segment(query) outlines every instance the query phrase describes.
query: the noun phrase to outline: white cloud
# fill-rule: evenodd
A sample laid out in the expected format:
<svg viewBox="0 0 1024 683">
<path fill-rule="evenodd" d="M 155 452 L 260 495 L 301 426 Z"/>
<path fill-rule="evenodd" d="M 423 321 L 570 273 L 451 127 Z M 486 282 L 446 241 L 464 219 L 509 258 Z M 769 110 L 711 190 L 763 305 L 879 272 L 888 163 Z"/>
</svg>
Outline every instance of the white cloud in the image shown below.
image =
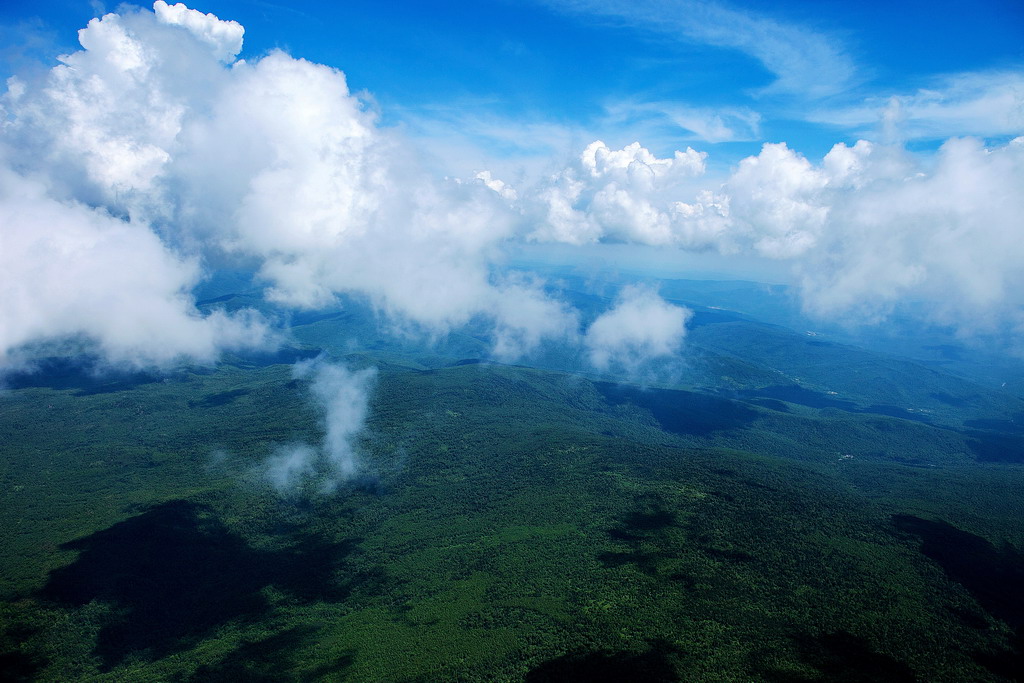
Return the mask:
<svg viewBox="0 0 1024 683">
<path fill-rule="evenodd" d="M 504 199 L 511 201 L 515 201 L 518 197 L 517 192 L 513 188 L 503 181 L 493 177 L 489 169 L 475 174 L 474 178 L 480 181 L 487 187 L 495 192 Z"/>
<path fill-rule="evenodd" d="M 781 258 L 800 255 L 813 246 L 827 218 L 828 209 L 820 202 L 820 194 L 829 182 L 828 176 L 811 165 L 805 158 L 789 149 L 784 143 L 764 145 L 759 156 L 744 158 L 726 184 L 732 227 L 731 240 L 749 234 L 755 250 L 765 256 Z"/>
<path fill-rule="evenodd" d="M 695 107 L 683 103 L 654 101 L 650 102 L 620 101 L 605 107 L 610 118 L 605 127 L 611 124 L 636 128 L 640 122 L 651 128 L 653 123 L 658 122 L 671 128 L 672 139 L 680 139 L 679 129 L 691 133 L 694 138 L 713 144 L 725 142 L 747 141 L 760 139 L 761 114 L 745 107 Z"/>
<path fill-rule="evenodd" d="M 862 141 L 851 147 L 838 143 L 817 166 L 782 145 L 765 145 L 760 154 L 743 160 L 712 203 L 704 199 L 690 205 L 694 220 L 711 213 L 722 219 L 717 247 L 724 252 L 745 251 L 794 263 L 806 309 L 816 314 L 855 321 L 877 320 L 902 301 L 922 300 L 933 318 L 966 331 L 995 329 L 1022 318 L 1024 274 L 1024 192 L 1024 137 L 990 149 L 974 138 L 948 140 L 933 158 L 919 158 L 895 146 L 881 146 Z"/>
<path fill-rule="evenodd" d="M 696 191 L 675 183 L 653 193 L 648 182 L 656 176 L 647 164 L 634 174 L 643 179 L 603 186 L 604 167 L 596 162 L 595 150 L 601 150 L 607 166 L 621 172 L 629 151 L 610 152 L 598 142 L 585 152 L 579 167 L 571 167 L 535 192 L 546 204 L 548 223 L 534 233 L 534 238 L 575 243 L 623 240 L 639 244 L 713 250 L 725 255 L 750 255 L 787 261 L 793 266 L 808 311 L 851 321 L 877 321 L 902 301 L 923 300 L 932 318 L 966 331 L 992 330 L 1024 323 L 1024 217 L 1024 137 L 989 149 L 973 137 L 947 141 L 935 157 L 912 155 L 899 147 L 859 141 L 852 147 L 839 143 L 816 165 L 784 144 L 765 144 L 759 154 L 742 160 L 725 181 Z M 691 201 L 673 200 L 673 193 L 692 192 Z M 595 191 L 588 169 L 601 179 Z"/>
<path fill-rule="evenodd" d="M 317 450 L 306 444 L 294 444 L 294 445 L 279 447 L 266 461 L 263 465 L 263 475 L 279 493 L 286 494 L 295 492 L 303 483 L 307 479 L 315 474 L 315 466 L 319 456 Z"/>
<path fill-rule="evenodd" d="M 672 356 L 680 351 L 685 335 L 685 323 L 691 314 L 690 310 L 667 303 L 652 290 L 636 286 L 630 286 L 623 289 L 612 308 L 595 319 L 588 328 L 583 341 L 591 364 L 599 370 L 624 370 L 629 374 L 635 374 L 646 363 L 652 360 Z"/>
<path fill-rule="evenodd" d="M 538 223 L 530 238 L 537 240 L 582 244 L 611 239 L 669 246 L 675 242 L 671 215 L 663 208 L 665 195 L 680 191 L 680 186 L 703 174 L 705 154 L 689 148 L 684 152 L 676 151 L 672 158 L 658 158 L 637 142 L 614 151 L 599 140 L 584 148 L 577 163 L 551 178 L 535 190 L 528 203 L 528 216 Z"/>
<path fill-rule="evenodd" d="M 942 146 L 934 162 L 925 167 L 894 148 L 875 148 L 865 155 L 863 168 L 832 196 L 827 230 L 822 232 L 819 243 L 800 264 L 803 294 L 808 309 L 823 315 L 852 315 L 877 318 L 902 299 L 925 299 L 936 319 L 964 330 L 997 330 L 1003 325 L 1024 323 L 1024 192 L 1024 137 L 988 150 L 976 138 L 952 139 Z"/>
<path fill-rule="evenodd" d="M 159 21 L 166 24 L 182 26 L 212 48 L 217 59 L 223 62 L 232 62 L 242 48 L 244 28 L 235 21 L 223 21 L 211 13 L 205 14 L 196 10 L 187 8 L 183 3 L 169 5 L 163 0 L 157 0 L 152 7 Z"/>
<path fill-rule="evenodd" d="M 115 218 L 101 209 L 94 209 L 75 202 L 60 202 L 48 196 L 46 187 L 39 182 L 28 180 L 8 170 L 0 169 L 0 338 L 0 367 L 14 362 L 18 349 L 29 343 L 45 343 L 71 337 L 87 337 L 111 361 L 142 365 L 163 365 L 184 356 L 205 361 L 213 360 L 221 349 L 265 345 L 272 339 L 265 324 L 254 313 L 199 315 L 189 294 L 199 275 L 198 264 L 170 252 L 147 225 Z"/>
<path fill-rule="evenodd" d="M 358 450 L 354 439 L 364 427 L 368 409 L 369 387 L 376 375 L 375 368 L 352 371 L 340 365 L 321 363 L 316 368 L 311 390 L 323 412 L 325 429 L 322 451 L 328 466 L 328 485 L 332 487 L 335 483 L 354 477 L 358 468 Z"/>
<path fill-rule="evenodd" d="M 546 0 L 546 5 L 580 14 L 613 17 L 635 27 L 670 35 L 685 40 L 738 50 L 758 60 L 776 79 L 763 91 L 784 94 L 792 94 L 807 98 L 821 98 L 848 90 L 858 79 L 856 66 L 836 37 L 795 24 L 781 22 L 750 11 L 731 9 L 723 3 L 695 0 Z"/>
<path fill-rule="evenodd" d="M 667 118 L 684 130 L 688 130 L 709 143 L 715 143 L 758 139 L 760 135 L 759 129 L 760 115 L 748 109 L 736 108 L 700 108 L 680 106 L 663 106 L 662 110 Z"/>
<path fill-rule="evenodd" d="M 299 362 L 293 368 L 293 377 L 311 380 L 309 387 L 315 405 L 320 413 L 324 436 L 318 448 L 302 443 L 280 447 L 262 465 L 262 473 L 280 493 L 292 493 L 312 478 L 317 478 L 322 489 L 327 493 L 360 474 L 366 468 L 361 461 L 357 438 L 365 428 L 373 382 L 376 376 L 376 369 L 351 370 L 342 365 L 319 359 Z"/>
<path fill-rule="evenodd" d="M 576 320 L 562 305 L 549 300 L 538 283 L 507 286 L 492 282 L 492 265 L 517 228 L 518 216 L 509 205 L 515 191 L 486 173 L 469 182 L 436 179 L 423 169 L 415 149 L 396 132 L 382 129 L 364 103 L 350 93 L 342 72 L 276 51 L 260 59 L 225 65 L 241 46 L 242 27 L 183 7 L 157 2 L 155 12 L 128 10 L 91 21 L 79 34 L 83 50 L 64 57 L 42 82 L 15 82 L 4 99 L 3 158 L 8 166 L 44 179 L 49 201 L 104 207 L 112 214 L 129 216 L 131 225 L 152 224 L 170 259 L 195 264 L 199 257 L 232 254 L 258 262 L 269 298 L 291 306 L 314 307 L 330 303 L 337 292 L 367 295 L 380 310 L 440 334 L 479 315 L 493 320 L 499 339 L 513 339 L 527 351 L 549 332 L 561 335 Z M 534 320 L 520 311 L 532 307 L 558 319 Z M 175 288 L 163 288 L 174 303 L 183 295 Z M 503 302 L 508 297 L 521 298 L 520 305 Z M 92 257 L 102 262 L 107 251 Z M 511 342 L 499 351 L 511 353 Z"/>
<path fill-rule="evenodd" d="M 539 281 L 522 276 L 509 278 L 498 286 L 492 302 L 493 311 L 497 320 L 493 353 L 498 359 L 513 360 L 538 347 L 544 339 L 560 342 L 571 343 L 577 342 L 579 322 L 577 312 L 564 303 L 553 300 L 543 294 Z"/>
<path fill-rule="evenodd" d="M 361 294 L 394 318 L 436 335 L 480 317 L 491 321 L 498 355 L 509 358 L 549 339 L 574 339 L 578 318 L 535 279 L 505 280 L 495 276 L 506 246 L 523 240 L 577 245 L 623 242 L 788 260 L 800 271 L 808 307 L 820 312 L 882 311 L 901 295 L 933 299 L 937 314 L 980 320 L 1006 315 L 1019 290 L 1020 143 L 986 150 L 973 141 L 950 141 L 932 161 L 866 142 L 837 146 L 818 164 L 782 144 L 768 144 L 723 178 L 705 178 L 706 154 L 689 148 L 661 158 L 636 142 L 619 148 L 594 141 L 567 167 L 534 184 L 476 168 L 463 180 L 435 178 L 410 140 L 380 125 L 370 106 L 350 93 L 343 72 L 276 52 L 248 62 L 230 62 L 241 46 L 242 27 L 179 5 L 156 4 L 156 12 L 128 10 L 91 21 L 79 34 L 83 49 L 67 56 L 42 79 L 11 80 L 4 96 L 0 135 L 5 249 L 18 278 L 1 304 L 4 351 L 54 337 L 85 335 L 114 357 L 156 362 L 185 354 L 210 359 L 221 348 L 259 342 L 265 330 L 251 319 L 198 315 L 188 297 L 205 259 L 235 256 L 257 265 L 269 298 L 299 308 L 322 306 L 339 293 Z M 777 46 L 793 29 L 706 3 L 683 3 L 690 37 L 744 48 L 759 34 L 768 42 L 752 51 L 777 68 L 779 87 L 814 91 L 808 64 L 824 49 L 819 36 L 800 33 L 789 53 Z M 975 79 L 940 102 L 961 101 L 950 121 L 967 121 L 990 109 L 1012 116 L 1015 88 Z M 503 133 L 498 119 L 481 122 L 480 128 L 523 148 L 534 131 L 545 150 L 568 129 L 528 126 Z M 643 2 L 625 18 L 671 28 L 684 20 Z M 849 80 L 841 53 L 832 50 L 814 67 L 815 80 L 835 68 Z M 910 122 L 936 98 L 921 93 L 901 110 Z M 727 135 L 704 112 L 681 109 L 676 114 L 701 116 L 706 136 Z M 736 19 L 739 37 L 724 38 L 724 18 Z M 90 279 L 72 292 L 66 279 Z M 609 3 L 607 13 L 628 12 Z"/>
<path fill-rule="evenodd" d="M 896 93 L 867 99 L 859 105 L 835 109 L 825 109 L 811 112 L 808 116 L 810 120 L 842 126 L 865 133 L 873 129 L 888 116 L 896 118 L 895 137 L 906 139 L 943 139 L 952 136 L 972 135 L 990 137 L 1024 134 L 1024 72 L 1018 69 L 960 73 L 937 78 L 930 86 L 911 93 Z"/>
</svg>

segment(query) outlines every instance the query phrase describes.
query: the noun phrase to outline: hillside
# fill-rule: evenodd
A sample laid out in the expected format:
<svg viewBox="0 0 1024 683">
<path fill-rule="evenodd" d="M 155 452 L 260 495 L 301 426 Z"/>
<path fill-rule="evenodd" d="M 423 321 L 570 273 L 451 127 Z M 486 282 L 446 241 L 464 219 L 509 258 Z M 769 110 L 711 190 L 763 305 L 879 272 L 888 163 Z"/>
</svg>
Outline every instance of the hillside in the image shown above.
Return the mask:
<svg viewBox="0 0 1024 683">
<path fill-rule="evenodd" d="M 184 367 L 170 374 L 96 375 L 74 364 L 53 361 L 38 373 L 11 377 L 0 414 L 0 517 L 3 667 L 14 680 L 566 680 L 771 680 L 1011 680 L 1021 668 L 1016 635 L 1024 622 L 1021 592 L 1024 484 L 1014 399 L 906 360 L 832 343 L 818 345 L 798 333 L 719 310 L 698 311 L 689 335 L 688 374 L 678 386 L 641 386 L 613 378 L 448 357 L 474 337 L 468 332 L 427 350 L 394 340 L 352 309 L 292 322 L 301 348 L 271 356 L 230 359 L 214 368 Z M 318 352 L 314 341 L 335 335 L 349 367 L 378 367 L 369 420 L 360 442 L 366 467 L 358 480 L 325 494 L 315 481 L 281 496 L 262 478 L 262 462 L 281 444 L 316 441 L 320 428 L 306 381 L 292 377 L 291 362 Z M 351 351 L 361 328 L 389 346 Z"/>
</svg>

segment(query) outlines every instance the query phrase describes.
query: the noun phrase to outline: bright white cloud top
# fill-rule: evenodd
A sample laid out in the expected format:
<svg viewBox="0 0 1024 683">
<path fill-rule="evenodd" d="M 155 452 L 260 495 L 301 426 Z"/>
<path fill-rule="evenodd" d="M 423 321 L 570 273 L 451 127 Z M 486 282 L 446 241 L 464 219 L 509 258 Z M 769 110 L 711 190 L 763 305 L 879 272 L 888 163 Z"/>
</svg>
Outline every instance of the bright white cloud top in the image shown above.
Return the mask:
<svg viewBox="0 0 1024 683">
<path fill-rule="evenodd" d="M 1019 69 L 949 76 L 943 91 L 926 90 L 879 106 L 889 125 L 876 140 L 840 141 L 818 161 L 777 139 L 723 169 L 711 152 L 682 143 L 666 154 L 638 142 L 581 141 L 568 165 L 549 158 L 542 174 L 535 160 L 516 173 L 512 157 L 474 152 L 481 165 L 460 178 L 437 172 L 437 138 L 383 124 L 369 96 L 352 94 L 343 71 L 274 49 L 240 60 L 244 30 L 236 21 L 158 0 L 152 10 L 125 8 L 89 22 L 79 33 L 80 47 L 45 72 L 10 78 L 0 111 L 0 363 L 13 364 L 26 347 L 83 338 L 112 361 L 149 365 L 186 357 L 209 361 L 223 349 L 267 346 L 270 324 L 253 312 L 200 314 L 190 292 L 211 264 L 233 259 L 257 269 L 268 299 L 300 309 L 329 305 L 339 293 L 364 296 L 392 316 L 436 336 L 474 319 L 487 319 L 496 333 L 495 356 L 512 359 L 549 339 L 582 345 L 598 370 L 676 351 L 684 334 L 685 313 L 649 292 L 627 294 L 581 336 L 577 314 L 535 278 L 503 270 L 506 246 L 522 243 L 585 245 L 612 242 L 776 260 L 789 266 L 810 313 L 878 321 L 903 300 L 921 300 L 932 318 L 966 330 L 1024 330 L 1024 146 Z M 780 21 L 705 3 L 623 5 L 572 2 L 569 14 L 616 17 L 629 26 L 674 35 L 752 56 L 774 75 L 758 97 L 814 102 L 806 117 L 865 129 L 876 94 L 854 103 L 835 99 L 862 80 L 852 57 L 839 45 Z M 625 125 L 627 111 L 654 111 L 711 142 L 763 135 L 763 115 L 745 106 L 693 104 L 652 97 L 634 102 L 609 118 Z M 898 141 L 925 133 L 953 136 L 936 151 L 906 151 Z M 565 135 L 566 143 L 595 126 L 591 120 Z M 546 125 L 544 135 L 555 139 L 567 129 Z M 999 135 L 998 139 L 958 138 L 956 134 Z M 455 148 L 474 144 L 467 132 Z"/>
<path fill-rule="evenodd" d="M 690 310 L 664 302 L 654 291 L 637 286 L 628 286 L 619 295 L 612 308 L 593 321 L 587 330 L 584 340 L 592 365 L 602 371 L 613 368 L 635 374 L 649 361 L 672 356 L 681 348 L 685 333 L 685 323 L 691 314 Z"/>
<path fill-rule="evenodd" d="M 84 49 L 68 56 L 38 84 L 15 83 L 6 96 L 5 158 L 10 184 L 37 184 L 35 212 L 4 225 L 4 255 L 28 271 L 9 281 L 16 288 L 4 306 L 5 353 L 22 343 L 81 333 L 97 341 L 104 350 L 127 349 L 111 336 L 137 324 L 155 348 L 147 354 L 111 353 L 114 360 L 153 361 L 181 354 L 206 358 L 216 346 L 244 344 L 243 321 L 253 344 L 262 343 L 266 330 L 249 316 L 226 325 L 221 315 L 200 318 L 190 307 L 187 292 L 196 279 L 195 260 L 220 252 L 256 260 L 270 299 L 295 307 L 328 305 L 337 292 L 365 294 L 383 309 L 440 333 L 477 315 L 492 317 L 502 339 L 514 339 L 522 353 L 548 333 L 564 336 L 572 318 L 559 303 L 547 299 L 531 280 L 494 279 L 488 266 L 501 242 L 513 236 L 515 215 L 504 194 L 483 179 L 462 182 L 432 178 L 417 167 L 416 153 L 407 141 L 379 126 L 362 101 L 350 94 L 342 72 L 276 51 L 251 62 L 220 63 L 241 37 L 237 25 L 158 2 L 156 14 L 143 10 L 93 20 L 79 35 Z M 44 301 L 15 307 L 28 293 L 70 290 L 75 269 L 89 268 L 88 298 L 95 303 L 78 324 Z M 48 208 L 50 212 L 87 213 L 93 233 L 123 234 L 122 239 L 89 239 L 87 251 L 71 240 L 87 241 L 52 221 L 32 220 Z M 123 301 L 123 309 L 151 312 L 136 320 L 122 314 L 116 324 L 103 324 L 110 301 Z M 183 317 L 207 330 L 208 342 L 199 348 L 193 334 L 181 334 Z M 145 287 L 113 266 L 125 261 L 143 278 L 166 276 Z M 510 340 L 497 352 L 512 353 Z"/>
</svg>

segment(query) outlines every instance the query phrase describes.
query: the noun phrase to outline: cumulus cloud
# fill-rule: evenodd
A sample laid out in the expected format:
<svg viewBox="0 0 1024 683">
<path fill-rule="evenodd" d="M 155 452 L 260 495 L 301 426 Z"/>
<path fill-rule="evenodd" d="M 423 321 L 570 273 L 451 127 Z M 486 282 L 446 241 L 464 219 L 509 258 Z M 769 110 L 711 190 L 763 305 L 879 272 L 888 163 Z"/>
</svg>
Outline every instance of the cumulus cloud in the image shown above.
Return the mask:
<svg viewBox="0 0 1024 683">
<path fill-rule="evenodd" d="M 550 339 L 577 339 L 576 313 L 548 293 L 541 279 L 498 276 L 506 245 L 522 240 L 576 245 L 621 242 L 771 258 L 793 263 L 809 309 L 824 314 L 882 315 L 900 297 L 927 297 L 936 315 L 992 323 L 1019 302 L 1021 142 L 986 148 L 974 140 L 952 140 L 933 158 L 915 156 L 888 144 L 839 144 L 817 163 L 782 143 L 768 144 L 724 177 L 706 178 L 706 154 L 690 148 L 661 158 L 637 142 L 618 149 L 595 140 L 569 166 L 539 182 L 515 187 L 486 169 L 460 181 L 428 173 L 411 141 L 380 125 L 373 110 L 349 91 L 343 72 L 275 51 L 256 60 L 236 61 L 244 37 L 241 25 L 159 0 L 152 11 L 128 8 L 92 21 L 80 33 L 81 47 L 40 79 L 11 80 L 0 104 L 0 190 L 6 279 L 0 353 L 59 337 L 84 337 L 113 358 L 155 363 L 185 355 L 208 360 L 221 349 L 266 341 L 266 326 L 251 315 L 199 314 L 189 296 L 206 262 L 233 258 L 256 267 L 268 300 L 308 308 L 330 305 L 338 294 L 361 294 L 388 316 L 437 336 L 472 320 L 490 320 L 497 356 L 510 359 Z M 973 81 L 960 91 L 989 93 L 1012 113 L 1013 88 Z M 753 20 L 740 25 L 778 38 L 787 32 Z M 697 2 L 699 12 L 719 11 Z"/>
<path fill-rule="evenodd" d="M 933 319 L 967 331 L 1021 324 L 1024 247 L 1024 137 L 989 148 L 973 137 L 948 140 L 934 156 L 917 156 L 896 145 L 880 145 L 861 140 L 854 145 L 837 144 L 816 164 L 782 143 L 765 144 L 759 154 L 743 159 L 729 175 L 711 187 L 693 190 L 688 201 L 672 199 L 689 188 L 679 183 L 654 193 L 649 183 L 659 177 L 647 162 L 630 161 L 626 168 L 643 171 L 642 183 L 620 177 L 604 185 L 605 166 L 595 162 L 598 151 L 620 175 L 630 148 L 611 154 L 598 142 L 584 152 L 580 165 L 569 167 L 535 192 L 546 202 L 546 224 L 533 233 L 534 239 L 578 243 L 590 241 L 624 241 L 657 246 L 670 245 L 688 249 L 712 249 L 726 255 L 752 255 L 791 262 L 808 312 L 855 321 L 877 321 L 903 300 L 923 300 Z"/>
<path fill-rule="evenodd" d="M 204 85 L 204 71 L 191 67 L 211 59 L 209 36 L 241 35 L 229 25 L 226 35 L 213 15 L 197 17 L 159 3 L 171 19 L 188 27 L 187 37 L 165 35 L 153 15 L 133 13 L 94 19 L 78 34 L 83 50 L 67 56 L 40 81 L 10 80 L 2 101 L 4 117 L 0 127 L 0 251 L 4 275 L 0 305 L 0 364 L 12 364 L 23 347 L 79 338 L 81 347 L 100 351 L 109 361 L 158 366 L 185 356 L 209 362 L 223 349 L 267 345 L 274 340 L 265 323 L 255 312 L 199 314 L 189 293 L 201 277 L 201 255 L 178 250 L 161 221 L 166 170 L 176 151 L 173 144 L 185 118 L 185 77 Z M 151 43 L 180 52 L 181 59 L 164 60 Z M 207 37 L 190 42 L 196 31 Z"/>
<path fill-rule="evenodd" d="M 540 241 L 557 241 L 575 244 L 602 241 L 626 241 L 655 246 L 674 246 L 690 249 L 714 249 L 729 254 L 751 249 L 765 256 L 781 258 L 798 255 L 813 244 L 828 215 L 821 196 L 825 188 L 857 162 L 849 156 L 864 153 L 864 145 L 851 149 L 838 145 L 821 170 L 782 143 L 765 145 L 759 155 L 743 159 L 727 181 L 711 188 L 701 188 L 692 180 L 703 175 L 705 155 L 689 148 L 670 159 L 658 159 L 637 143 L 613 152 L 598 140 L 584 150 L 578 165 L 567 168 L 535 191 L 546 214 L 532 237 Z M 690 203 L 680 199 L 692 195 Z"/>
<path fill-rule="evenodd" d="M 763 145 L 760 155 L 743 159 L 725 187 L 729 198 L 730 239 L 749 235 L 756 251 L 770 257 L 786 257 L 798 255 L 810 247 L 821 230 L 827 215 L 827 210 L 819 201 L 820 194 L 829 181 L 826 174 L 815 168 L 803 157 L 788 148 L 785 143 Z"/>
<path fill-rule="evenodd" d="M 150 225 L 150 235 L 137 241 L 172 265 L 162 269 L 179 273 L 172 285 L 148 288 L 166 295 L 165 308 L 182 305 L 204 259 L 233 257 L 256 263 L 270 300 L 297 307 L 328 306 L 340 292 L 366 295 L 381 311 L 439 334 L 479 316 L 491 319 L 503 344 L 498 350 L 505 356 L 574 325 L 570 311 L 547 297 L 539 282 L 501 283 L 492 276 L 503 245 L 518 229 L 514 190 L 485 172 L 468 182 L 436 178 L 422 169 L 414 147 L 395 132 L 382 128 L 363 102 L 349 92 L 343 72 L 276 51 L 256 60 L 236 61 L 244 31 L 237 23 L 158 0 L 153 12 L 128 8 L 92 21 L 80 33 L 81 50 L 66 56 L 41 81 L 12 81 L 5 96 L 0 161 L 15 174 L 40 179 L 39 202 L 87 208 L 133 227 L 134 235 Z M 93 242 L 90 262 L 107 263 L 125 256 L 114 240 Z M 221 347 L 239 337 L 221 316 L 211 316 L 206 326 L 225 338 L 210 344 Z M 166 354 L 196 353 L 191 346 L 171 348 L 181 334 L 153 332 L 153 338 L 165 338 Z M 17 342 L 31 341 L 40 326 L 22 326 L 7 334 Z M 80 332 L 96 336 L 114 325 L 98 321 Z M 36 260 L 44 254 L 31 248 L 20 255 Z M 125 294 L 107 289 L 95 293 L 98 298 Z M 531 308 L 544 314 L 535 318 L 521 312 Z M 92 315 L 103 317 L 105 308 L 93 307 Z M 155 329 L 155 317 L 143 326 Z"/>
<path fill-rule="evenodd" d="M 264 464 L 264 473 L 269 482 L 281 493 L 291 493 L 312 478 L 318 479 L 323 490 L 328 492 L 359 474 L 361 467 L 357 437 L 365 427 L 372 385 L 376 375 L 376 369 L 351 370 L 342 365 L 317 360 L 298 362 L 293 369 L 293 377 L 310 380 L 310 390 L 314 403 L 320 412 L 324 436 L 318 448 L 303 443 L 280 447 Z"/>
<path fill-rule="evenodd" d="M 496 289 L 497 295 L 493 301 L 493 312 L 498 323 L 495 328 L 493 353 L 497 358 L 508 361 L 517 359 L 538 346 L 545 339 L 570 344 L 578 341 L 579 314 L 566 304 L 552 299 L 544 294 L 536 278 L 510 276 Z"/>
<path fill-rule="evenodd" d="M 628 286 L 622 290 L 611 309 L 597 317 L 589 326 L 583 340 L 591 364 L 600 371 L 623 370 L 630 374 L 636 374 L 644 364 L 652 360 L 673 356 L 681 349 L 685 334 L 685 323 L 692 314 L 690 310 L 666 302 L 653 290 L 638 286 Z"/>
<path fill-rule="evenodd" d="M 765 145 L 760 154 L 743 160 L 721 188 L 721 197 L 714 206 L 698 201 L 695 213 L 716 213 L 722 224 L 719 247 L 726 251 L 748 250 L 765 257 L 792 260 L 806 307 L 811 313 L 860 321 L 878 320 L 902 300 L 921 299 L 934 319 L 967 331 L 994 328 L 1021 317 L 1021 263 L 1024 258 L 1024 193 L 1024 137 L 988 149 L 974 137 L 948 140 L 933 158 L 919 158 L 898 147 L 861 141 L 852 147 L 839 143 L 816 165 L 782 145 Z"/>
<path fill-rule="evenodd" d="M 242 48 L 244 32 L 244 28 L 235 21 L 222 21 L 212 13 L 204 14 L 179 3 L 172 6 L 161 0 L 156 0 L 153 6 L 157 19 L 162 23 L 181 26 L 212 48 L 215 56 L 222 62 L 232 62 Z"/>
<path fill-rule="evenodd" d="M 60 202 L 48 196 L 44 185 L 0 168 L 0 324 L 0 367 L 14 363 L 21 347 L 81 336 L 90 341 L 108 360 L 136 365 L 163 365 L 183 356 L 206 361 L 213 360 L 222 349 L 265 345 L 273 338 L 265 323 L 253 313 L 199 315 L 189 293 L 200 275 L 197 263 L 169 251 L 149 226 L 116 218 L 105 211 L 73 202 Z"/>
<path fill-rule="evenodd" d="M 830 200 L 827 228 L 799 265 L 802 292 L 808 309 L 821 315 L 853 314 L 876 319 L 901 300 L 913 298 L 926 300 L 936 320 L 965 330 L 996 330 L 1008 323 L 1019 327 L 1024 320 L 1024 268 L 1024 192 L 1024 137 L 1002 146 L 987 148 L 977 139 L 964 138 L 947 141 L 927 168 L 897 149 L 864 146 L 862 154 Z"/>
<path fill-rule="evenodd" d="M 661 207 L 666 196 L 679 190 L 680 184 L 705 173 L 705 154 L 688 148 L 683 152 L 678 151 L 670 158 L 659 158 L 636 142 L 618 150 L 611 149 L 600 140 L 585 147 L 576 164 L 554 176 L 535 191 L 529 211 L 537 226 L 530 236 L 534 240 L 583 244 L 615 239 L 657 245 L 670 245 L 676 242 L 671 215 Z"/>
</svg>

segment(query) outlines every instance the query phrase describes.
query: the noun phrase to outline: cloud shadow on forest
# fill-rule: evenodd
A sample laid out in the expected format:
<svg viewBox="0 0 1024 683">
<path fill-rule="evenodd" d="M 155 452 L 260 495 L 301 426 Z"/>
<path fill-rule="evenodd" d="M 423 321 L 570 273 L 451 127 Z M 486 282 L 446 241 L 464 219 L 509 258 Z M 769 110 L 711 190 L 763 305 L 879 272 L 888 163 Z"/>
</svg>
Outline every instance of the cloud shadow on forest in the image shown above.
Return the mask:
<svg viewBox="0 0 1024 683">
<path fill-rule="evenodd" d="M 217 627 L 230 621 L 254 623 L 266 617 L 272 608 L 262 589 L 271 586 L 301 601 L 342 601 L 361 584 L 383 580 L 379 573 L 348 571 L 347 560 L 355 553 L 359 538 L 336 543 L 305 535 L 293 534 L 290 545 L 274 550 L 254 549 L 240 536 L 230 531 L 208 507 L 181 500 L 163 503 L 101 531 L 63 545 L 62 549 L 79 551 L 76 561 L 52 572 L 39 597 L 72 607 L 99 600 L 113 608 L 100 629 L 95 650 L 107 671 L 133 652 L 153 660 L 194 645 Z"/>
</svg>

